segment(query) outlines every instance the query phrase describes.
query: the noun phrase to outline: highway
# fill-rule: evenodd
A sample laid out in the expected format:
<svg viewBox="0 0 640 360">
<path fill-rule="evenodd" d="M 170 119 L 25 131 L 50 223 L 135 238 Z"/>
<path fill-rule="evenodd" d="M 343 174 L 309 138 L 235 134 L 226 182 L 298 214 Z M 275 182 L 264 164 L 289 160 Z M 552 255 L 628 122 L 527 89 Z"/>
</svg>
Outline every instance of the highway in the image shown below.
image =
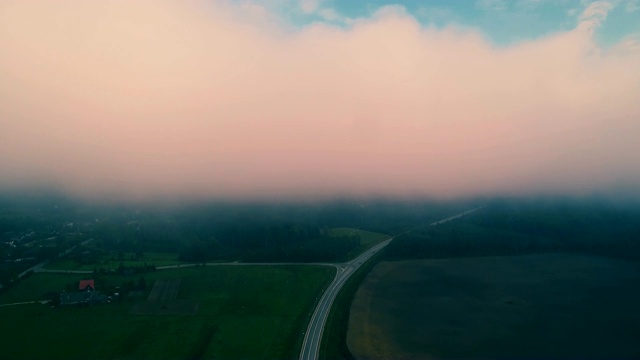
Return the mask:
<svg viewBox="0 0 640 360">
<path fill-rule="evenodd" d="M 333 263 L 311 263 L 307 262 L 301 263 L 291 263 L 293 262 L 282 263 L 266 262 L 262 263 L 258 262 L 246 263 L 235 261 L 232 262 L 198 263 L 185 263 L 170 265 L 156 266 L 154 270 L 168 270 L 186 268 L 190 268 L 206 266 L 206 267 L 227 266 L 314 266 L 323 266 L 338 267 L 338 265 Z M 44 262 L 26 271 L 33 270 L 34 272 L 49 273 L 86 274 L 92 274 L 93 270 L 77 270 L 55 269 L 48 269 L 43 267 L 49 262 Z"/>
<path fill-rule="evenodd" d="M 338 292 L 351 275 L 371 257 L 387 245 L 392 239 L 392 237 L 371 248 L 353 260 L 343 264 L 338 264 L 336 276 L 333 281 L 325 291 L 316 308 L 313 314 L 304 339 L 300 359 L 317 359 L 321 342 L 323 329 L 332 304 Z"/>
<path fill-rule="evenodd" d="M 454 220 L 472 213 L 477 211 L 483 208 L 484 207 L 479 207 L 454 215 L 449 217 L 441 220 L 430 223 L 430 226 L 435 226 L 449 221 Z"/>
<path fill-rule="evenodd" d="M 312 316 L 304 338 L 300 355 L 300 360 L 314 360 L 318 359 L 324 326 L 334 300 L 341 288 L 351 276 L 355 272 L 374 255 L 388 245 L 394 239 L 392 237 L 367 250 L 356 258 L 348 262 L 342 263 L 249 263 L 234 262 L 206 263 L 203 266 L 269 266 L 292 265 L 303 265 L 332 266 L 336 268 L 336 276 L 332 282 L 323 294 Z M 43 268 L 49 261 L 45 261 L 25 271 L 22 275 L 29 271 L 39 272 L 66 273 L 88 274 L 93 272 L 85 270 L 58 270 Z M 465 216 L 481 209 L 482 208 L 476 208 L 428 224 L 434 226 Z M 180 268 L 185 268 L 202 266 L 202 263 L 195 264 L 181 264 L 161 266 L 156 267 L 157 270 L 166 270 Z M 74 246 L 58 256 L 62 256 L 72 252 Z M 83 246 L 89 240 L 82 243 Z M 405 233 L 412 231 L 408 230 Z"/>
<path fill-rule="evenodd" d="M 341 275 L 349 264 L 355 265 L 360 259 L 369 258 L 365 256 L 372 250 L 377 249 L 372 255 L 384 246 L 379 248 L 375 247 L 350 262 L 342 264 L 326 263 L 244 263 L 236 261 L 234 262 L 225 262 L 205 263 L 204 266 L 269 266 L 292 265 L 306 265 L 333 266 L 337 268 L 338 272 L 336 278 Z M 49 263 L 48 259 L 22 272 L 19 276 L 20 278 L 30 271 L 36 272 L 57 273 L 80 274 L 89 274 L 94 273 L 90 270 L 80 270 L 48 269 L 44 267 Z M 181 268 L 197 267 L 202 266 L 202 263 L 186 263 L 182 264 L 157 266 L 155 270 L 167 270 Z M 461 217 L 481 209 L 482 208 L 476 208 L 452 216 L 441 220 L 430 223 L 432 227 Z M 58 257 L 62 257 L 73 251 L 77 247 L 75 246 L 58 255 Z M 79 245 L 84 245 L 93 239 L 88 239 Z M 389 239 L 383 243 L 386 245 L 393 239 Z M 350 267 L 354 270 L 358 267 Z"/>
<path fill-rule="evenodd" d="M 312 316 L 304 338 L 300 355 L 300 360 L 317 360 L 319 356 L 319 351 L 322 339 L 324 327 L 333 302 L 341 288 L 351 276 L 361 266 L 374 255 L 389 244 L 394 238 L 390 238 L 368 250 L 353 260 L 342 264 L 337 264 L 337 273 L 333 281 L 325 291 L 318 304 Z M 482 208 L 475 208 L 429 224 L 431 226 L 436 226 L 443 223 L 454 220 L 477 211 Z"/>
</svg>

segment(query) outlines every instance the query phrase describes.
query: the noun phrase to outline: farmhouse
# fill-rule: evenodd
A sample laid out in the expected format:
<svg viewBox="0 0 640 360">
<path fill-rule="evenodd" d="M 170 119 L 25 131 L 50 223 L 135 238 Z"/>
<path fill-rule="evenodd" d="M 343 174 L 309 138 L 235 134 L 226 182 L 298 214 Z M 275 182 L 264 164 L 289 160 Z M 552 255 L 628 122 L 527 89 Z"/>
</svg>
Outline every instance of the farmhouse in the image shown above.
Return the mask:
<svg viewBox="0 0 640 360">
<path fill-rule="evenodd" d="M 79 291 L 84 291 L 86 292 L 91 291 L 95 291 L 95 287 L 94 280 L 92 279 L 88 280 L 80 280 L 79 285 Z"/>
<path fill-rule="evenodd" d="M 61 293 L 60 296 L 60 305 L 78 305 L 101 304 L 107 302 L 108 297 L 99 293 L 95 291 L 95 283 L 93 279 L 87 280 L 80 280 L 78 288 L 79 292 Z"/>
<path fill-rule="evenodd" d="M 99 304 L 106 303 L 108 299 L 107 296 L 103 295 L 98 292 L 90 291 L 81 292 L 63 293 L 60 294 L 60 305 L 82 305 Z"/>
</svg>

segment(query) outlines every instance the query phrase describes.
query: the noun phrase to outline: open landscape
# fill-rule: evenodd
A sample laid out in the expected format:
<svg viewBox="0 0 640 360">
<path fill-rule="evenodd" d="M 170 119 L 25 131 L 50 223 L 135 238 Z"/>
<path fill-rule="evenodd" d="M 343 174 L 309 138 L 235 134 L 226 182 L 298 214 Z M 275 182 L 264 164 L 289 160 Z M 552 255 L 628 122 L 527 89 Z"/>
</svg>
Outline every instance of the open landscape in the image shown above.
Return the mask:
<svg viewBox="0 0 640 360">
<path fill-rule="evenodd" d="M 640 299 L 640 264 L 622 260 L 571 254 L 533 255 L 382 262 L 373 269 L 358 291 L 351 308 L 348 337 L 349 348 L 357 359 L 422 358 L 633 358 L 640 354 L 637 336 L 640 332 L 640 312 L 636 309 Z"/>
<path fill-rule="evenodd" d="M 126 267 L 141 267 L 147 265 L 158 266 L 177 265 L 185 262 L 180 261 L 177 253 L 144 253 L 138 258 L 135 253 L 124 253 L 120 256 L 114 252 L 108 256 L 102 257 L 99 261 L 91 262 L 81 262 L 66 258 L 58 259 L 46 265 L 44 269 L 59 270 L 68 270 L 91 271 L 95 269 L 116 270 L 121 266 Z M 93 248 L 90 242 L 87 247 L 89 249 Z"/>
<path fill-rule="evenodd" d="M 160 359 L 193 360 L 216 359 L 341 360 L 465 358 L 536 359 L 640 359 L 640 0 L 258 0 L 48 1 L 0 0 L 0 360 Z"/>
<path fill-rule="evenodd" d="M 327 203 L 318 207 L 283 205 L 279 208 L 238 205 L 208 206 L 195 217 L 191 208 L 133 211 L 127 206 L 95 211 L 98 221 L 82 222 L 78 215 L 91 211 L 76 203 L 54 211 L 58 218 L 32 218 L 33 208 L 49 206 L 47 201 L 22 209 L 0 211 L 0 219 L 12 225 L 19 218 L 27 227 L 4 233 L 3 287 L 0 292 L 1 333 L 8 342 L 2 351 L 10 358 L 85 358 L 85 349 L 73 346 L 78 340 L 91 341 L 100 353 L 93 358 L 298 358 L 305 359 L 448 358 L 607 357 L 632 358 L 640 351 L 634 337 L 640 330 L 640 315 L 635 306 L 640 300 L 640 243 L 640 208 L 597 201 L 545 199 L 495 200 L 479 207 L 473 202 L 430 203 L 372 202 L 368 206 Z M 174 219 L 161 226 L 167 232 L 158 243 L 148 237 L 159 218 Z M 20 346 L 22 339 L 32 337 L 42 339 L 37 347 Z M 384 217 L 389 206 L 396 209 L 394 216 Z"/>
<path fill-rule="evenodd" d="M 143 275 L 149 284 L 146 294 L 136 299 L 123 299 L 106 304 L 84 307 L 52 307 L 38 303 L 25 305 L 0 306 L 0 332 L 3 336 L 2 357 L 9 359 L 86 359 L 88 348 L 77 343 L 90 343 L 93 352 L 89 357 L 97 359 L 126 358 L 161 358 L 166 359 L 189 358 L 295 358 L 312 309 L 323 289 L 335 274 L 335 268 L 318 266 L 229 266 L 225 267 L 205 267 L 160 271 Z M 0 296 L 0 304 L 39 300 L 46 293 L 64 290 L 67 283 L 75 284 L 84 277 L 77 275 L 40 273 L 33 275 Z M 147 297 L 153 290 L 154 281 L 166 281 L 170 279 L 180 279 L 179 287 L 172 301 L 197 303 L 197 311 L 179 315 L 171 311 L 138 311 L 140 307 L 149 309 Z M 39 346 L 23 346 L 23 340 L 36 338 Z M 128 281 L 129 277 L 112 277 L 111 282 Z"/>
</svg>

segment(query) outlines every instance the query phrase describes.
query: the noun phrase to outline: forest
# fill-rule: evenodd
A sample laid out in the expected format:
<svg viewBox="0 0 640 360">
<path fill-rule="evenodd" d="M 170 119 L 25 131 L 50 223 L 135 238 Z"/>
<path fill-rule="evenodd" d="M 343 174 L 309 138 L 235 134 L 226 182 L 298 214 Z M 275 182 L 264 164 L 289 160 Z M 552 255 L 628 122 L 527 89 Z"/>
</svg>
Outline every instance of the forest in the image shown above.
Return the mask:
<svg viewBox="0 0 640 360">
<path fill-rule="evenodd" d="M 88 266 L 108 257 L 112 259 L 142 259 L 144 253 L 173 253 L 179 261 L 195 263 L 213 261 L 278 262 L 342 262 L 360 246 L 361 240 L 357 233 L 332 233 L 332 229 L 340 227 L 367 230 L 396 237 L 387 249 L 385 257 L 389 259 L 434 258 L 561 252 L 578 252 L 640 260 L 640 208 L 637 204 L 591 198 L 531 198 L 452 201 L 380 199 L 339 199 L 315 202 L 216 202 L 206 201 L 186 203 L 99 203 L 76 200 L 62 196 L 20 195 L 0 195 L 0 283 L 7 284 L 21 272 L 39 261 L 53 258 L 65 251 L 73 249 L 65 258 Z M 461 219 L 430 227 L 432 222 L 478 206 L 482 209 Z"/>
<path fill-rule="evenodd" d="M 144 253 L 178 253 L 178 259 L 185 262 L 226 261 L 281 262 L 316 262 L 343 261 L 362 243 L 358 233 L 332 233 L 331 229 L 341 227 L 366 230 L 391 235 L 472 206 L 466 202 L 441 202 L 430 200 L 358 199 L 338 199 L 315 202 L 241 202 L 207 201 L 184 203 L 111 203 L 82 201 L 59 195 L 43 194 L 0 195 L 0 275 L 4 282 L 36 262 L 52 258 L 69 249 L 73 249 L 65 258 L 84 264 L 93 264 L 106 257 L 120 259 L 143 258 Z"/>
<path fill-rule="evenodd" d="M 572 252 L 607 256 L 640 261 L 640 208 L 636 205 L 630 204 L 622 205 L 618 203 L 600 200 L 570 199 L 549 199 L 538 199 L 497 200 L 490 203 L 479 211 L 466 217 L 436 226 L 421 226 L 398 235 L 386 250 L 388 259 L 437 258 L 527 254 L 558 252 Z"/>
</svg>

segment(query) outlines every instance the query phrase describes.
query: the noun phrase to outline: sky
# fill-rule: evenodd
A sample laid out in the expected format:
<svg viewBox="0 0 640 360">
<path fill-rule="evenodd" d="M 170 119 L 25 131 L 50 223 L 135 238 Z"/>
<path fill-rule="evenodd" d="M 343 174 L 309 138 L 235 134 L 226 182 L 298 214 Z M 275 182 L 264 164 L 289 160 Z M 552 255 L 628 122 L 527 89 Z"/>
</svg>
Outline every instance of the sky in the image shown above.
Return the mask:
<svg viewBox="0 0 640 360">
<path fill-rule="evenodd" d="M 0 187 L 8 191 L 46 187 L 81 197 L 139 199 L 158 197 L 255 198 L 357 196 L 449 197 L 524 194 L 589 194 L 640 185 L 640 0 L 521 0 L 343 1 L 339 0 L 61 1 L 3 0 L 0 5 Z"/>
</svg>

